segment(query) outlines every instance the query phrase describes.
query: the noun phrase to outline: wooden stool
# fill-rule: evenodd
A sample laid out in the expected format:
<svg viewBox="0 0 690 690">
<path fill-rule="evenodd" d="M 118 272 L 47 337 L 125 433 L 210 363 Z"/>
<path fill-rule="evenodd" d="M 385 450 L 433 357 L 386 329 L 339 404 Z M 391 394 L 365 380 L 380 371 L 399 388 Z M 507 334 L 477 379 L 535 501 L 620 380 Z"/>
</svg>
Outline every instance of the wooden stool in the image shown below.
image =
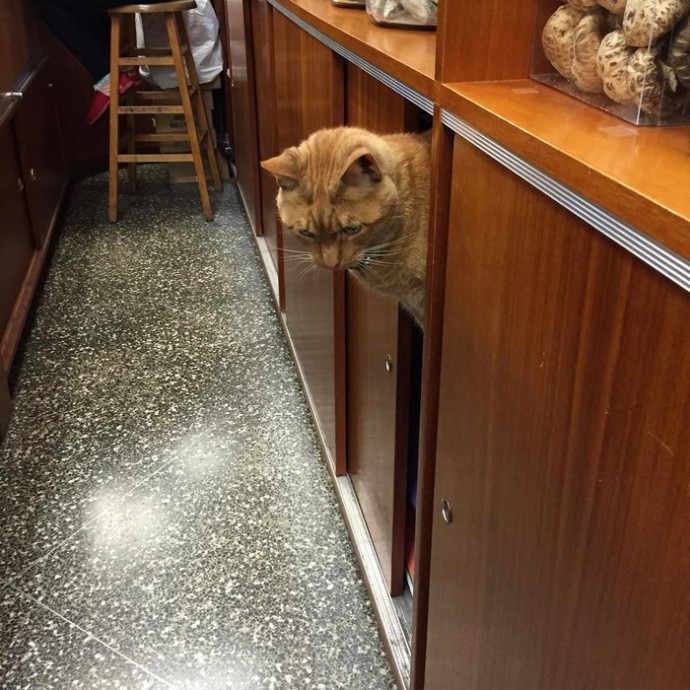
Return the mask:
<svg viewBox="0 0 690 690">
<path fill-rule="evenodd" d="M 215 217 L 209 196 L 201 149 L 203 144 L 207 155 L 214 188 L 222 191 L 222 182 L 207 112 L 204 106 L 192 53 L 182 12 L 196 7 L 196 0 L 176 0 L 169 2 L 120 6 L 109 10 L 111 21 L 111 42 L 110 69 L 111 77 L 109 155 L 109 221 L 115 223 L 117 218 L 118 167 L 120 163 L 128 163 L 128 177 L 133 188 L 136 183 L 136 163 L 193 162 L 205 218 L 210 221 Z M 134 88 L 134 105 L 129 93 L 120 96 L 117 86 L 121 68 L 137 68 L 143 65 L 174 65 L 179 86 L 176 90 L 144 91 Z M 134 17 L 138 14 L 164 14 L 169 46 L 164 48 L 136 48 Z M 136 134 L 135 115 L 184 114 L 186 132 Z M 137 153 L 136 143 L 189 142 L 191 152 L 161 153 Z M 119 129 L 120 115 L 127 115 L 121 143 Z M 126 153 L 120 153 L 122 143 L 126 143 Z"/>
</svg>

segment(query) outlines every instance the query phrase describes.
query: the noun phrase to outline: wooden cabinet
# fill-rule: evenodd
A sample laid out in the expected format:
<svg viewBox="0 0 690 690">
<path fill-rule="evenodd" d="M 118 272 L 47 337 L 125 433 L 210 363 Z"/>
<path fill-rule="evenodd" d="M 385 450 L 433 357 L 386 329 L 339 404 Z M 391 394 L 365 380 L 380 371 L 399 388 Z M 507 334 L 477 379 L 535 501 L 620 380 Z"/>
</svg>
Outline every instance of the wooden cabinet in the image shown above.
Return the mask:
<svg viewBox="0 0 690 690">
<path fill-rule="evenodd" d="M 0 337 L 3 343 L 1 352 L 5 350 L 5 337 L 10 338 L 8 333 L 10 322 L 35 250 L 28 214 L 22 174 L 15 142 L 14 133 L 11 126 L 6 126 L 0 130 L 0 159 L 4 162 L 0 167 L 0 208 L 2 208 L 3 221 L 0 225 Z M 5 367 L 10 357 L 3 357 Z M 7 349 L 11 349 L 8 341 Z"/>
<path fill-rule="evenodd" d="M 0 294 L 2 309 L 0 316 L 0 357 L 5 370 L 9 370 L 40 273 L 47 248 L 47 241 L 54 227 L 67 183 L 67 175 L 62 148 L 53 91 L 43 62 L 22 85 L 21 97 L 15 100 L 12 114 L 2 129 L 2 159 L 4 163 L 0 188 L 3 199 L 2 207 L 7 216 L 1 231 L 0 274 L 4 283 Z"/>
<path fill-rule="evenodd" d="M 39 71 L 34 81 L 26 91 L 14 120 L 14 124 L 22 166 L 22 175 L 25 185 L 30 218 L 36 249 L 42 249 L 55 222 L 67 181 L 67 174 L 63 146 L 57 114 L 53 84 L 49 80 L 46 69 Z"/>
<path fill-rule="evenodd" d="M 0 363 L 0 442 L 8 430 L 12 407 L 11 399 L 5 371 Z"/>
<path fill-rule="evenodd" d="M 36 64 L 40 51 L 38 47 L 38 33 L 30 5 L 22 0 L 0 0 L 0 39 L 2 60 L 0 60 L 0 92 L 16 92 L 23 81 L 29 76 L 32 65 Z"/>
<path fill-rule="evenodd" d="M 52 81 L 49 75 L 50 63 L 43 45 L 41 27 L 33 15 L 30 4 L 11 0 L 0 0 L 0 42 L 2 57 L 0 63 L 0 196 L 3 221 L 0 225 L 0 440 L 5 433 L 9 419 L 10 401 L 7 378 L 39 278 L 52 232 L 67 184 L 67 171 Z"/>
<path fill-rule="evenodd" d="M 274 74 L 273 25 L 273 14 L 270 6 L 266 0 L 253 0 L 251 7 L 252 11 L 252 34 L 255 57 L 254 63 L 256 88 L 257 129 L 259 160 L 265 160 L 275 155 L 278 150 L 276 143 L 278 121 L 275 116 L 276 101 L 274 97 L 275 80 Z M 259 174 L 262 236 L 274 269 L 278 276 L 279 283 L 282 284 L 281 241 L 275 204 L 276 186 L 272 175 L 261 168 Z"/>
<path fill-rule="evenodd" d="M 690 295 L 465 141 L 456 138 L 449 223 L 463 232 L 450 232 L 442 359 L 426 672 L 427 688 L 685 688 L 690 670 L 687 648 L 690 483 Z M 446 523 L 439 507 L 446 499 L 452 508 L 452 520 Z"/>
<path fill-rule="evenodd" d="M 347 387 L 348 471 L 391 595 L 399 595 L 403 591 L 408 447 L 408 418 L 411 369 L 410 356 L 411 320 L 400 312 L 396 301 L 367 289 L 354 279 L 349 279 L 347 289 Z M 347 124 L 383 133 L 411 130 L 416 128 L 415 111 L 406 100 L 351 63 L 347 68 Z"/>
<path fill-rule="evenodd" d="M 230 78 L 229 82 L 232 107 L 232 126 L 238 186 L 252 228 L 256 234 L 261 234 L 258 137 L 251 18 L 251 9 L 249 0 L 225 0 L 225 13 L 227 28 Z"/>
<path fill-rule="evenodd" d="M 376 551 L 391 596 L 402 594 L 404 581 L 405 505 L 408 452 L 407 439 L 410 379 L 410 322 L 392 299 L 373 293 L 351 279 L 348 286 L 347 337 L 347 408 L 348 448 L 347 469 Z"/>
<path fill-rule="evenodd" d="M 470 688 L 682 688 L 689 674 L 687 655 L 690 510 L 690 407 L 690 207 L 687 127 L 637 128 L 528 78 L 533 30 L 542 19 L 545 3 L 440 2 L 438 31 L 420 32 L 375 25 L 364 12 L 342 9 L 322 0 L 266 0 L 273 6 L 275 154 L 318 128 L 343 122 L 384 131 L 419 128 L 413 115 L 433 114 L 432 190 L 423 368 L 421 455 L 416 527 L 414 614 L 411 661 L 381 590 L 399 591 L 397 508 L 405 478 L 401 477 L 406 380 L 400 378 L 408 346 L 396 306 L 350 282 L 345 286 L 320 272 L 317 284 L 301 280 L 296 264 L 285 259 L 284 314 L 326 449 L 347 447 L 351 483 L 374 544 L 353 529 L 354 541 L 377 555 L 387 582 L 383 588 L 366 565 L 363 570 L 397 678 L 414 690 Z M 347 439 L 338 438 L 338 402 L 347 388 Z M 341 343 L 347 343 L 347 378 L 343 377 Z"/>
<path fill-rule="evenodd" d="M 285 232 L 281 239 L 286 253 L 283 261 L 285 321 L 315 418 L 327 453 L 338 472 L 342 472 L 344 465 L 344 346 L 342 339 L 344 324 L 344 276 L 319 269 L 306 270 L 309 265 L 296 259 L 302 247 Z M 273 11 L 273 38 L 275 54 L 275 72 L 276 152 L 297 144 L 318 128 L 341 125 L 344 119 L 343 84 L 343 64 L 341 59 L 330 50 L 280 13 Z M 275 181 L 271 180 L 272 188 L 275 192 Z"/>
</svg>

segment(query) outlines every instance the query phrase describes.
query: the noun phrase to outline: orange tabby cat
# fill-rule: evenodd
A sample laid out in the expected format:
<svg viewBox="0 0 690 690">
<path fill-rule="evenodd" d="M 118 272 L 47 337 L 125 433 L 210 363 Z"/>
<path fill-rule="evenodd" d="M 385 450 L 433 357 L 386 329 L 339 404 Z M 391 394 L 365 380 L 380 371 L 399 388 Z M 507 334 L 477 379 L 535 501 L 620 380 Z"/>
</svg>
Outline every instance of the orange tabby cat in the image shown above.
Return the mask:
<svg viewBox="0 0 690 690">
<path fill-rule="evenodd" d="M 398 299 L 422 328 L 424 320 L 426 256 L 430 179 L 430 143 L 427 135 L 407 134 L 378 135 L 363 129 L 348 127 L 318 130 L 298 146 L 289 148 L 278 156 L 262 162 L 262 166 L 276 177 L 279 186 L 277 205 L 284 229 L 294 234 L 309 252 L 314 262 L 329 269 L 348 269 L 353 276 L 368 286 Z"/>
</svg>

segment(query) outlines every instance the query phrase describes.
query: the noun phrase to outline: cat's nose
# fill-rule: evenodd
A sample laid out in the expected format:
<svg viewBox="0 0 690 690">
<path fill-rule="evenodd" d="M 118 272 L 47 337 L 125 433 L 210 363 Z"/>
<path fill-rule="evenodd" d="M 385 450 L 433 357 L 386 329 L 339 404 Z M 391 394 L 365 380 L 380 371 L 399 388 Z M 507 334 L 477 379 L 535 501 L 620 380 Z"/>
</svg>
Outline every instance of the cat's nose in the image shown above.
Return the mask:
<svg viewBox="0 0 690 690">
<path fill-rule="evenodd" d="M 323 265 L 328 268 L 335 269 L 340 266 L 340 253 L 337 247 L 323 247 L 321 252 L 322 256 Z"/>
</svg>

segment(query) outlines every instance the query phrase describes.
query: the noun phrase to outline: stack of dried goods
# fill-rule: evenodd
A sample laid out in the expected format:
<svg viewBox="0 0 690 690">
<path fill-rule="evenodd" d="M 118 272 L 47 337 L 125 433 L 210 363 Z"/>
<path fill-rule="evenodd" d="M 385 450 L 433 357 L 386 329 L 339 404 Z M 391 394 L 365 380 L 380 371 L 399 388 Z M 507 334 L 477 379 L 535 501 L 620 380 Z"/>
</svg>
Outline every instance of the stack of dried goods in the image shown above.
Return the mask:
<svg viewBox="0 0 690 690">
<path fill-rule="evenodd" d="M 649 122 L 661 122 L 668 118 L 677 118 L 688 106 L 690 91 L 690 0 L 568 0 L 549 17 L 542 31 L 542 46 L 546 57 L 557 72 L 571 82 L 582 95 L 604 94 L 611 101 L 644 114 Z"/>
</svg>

